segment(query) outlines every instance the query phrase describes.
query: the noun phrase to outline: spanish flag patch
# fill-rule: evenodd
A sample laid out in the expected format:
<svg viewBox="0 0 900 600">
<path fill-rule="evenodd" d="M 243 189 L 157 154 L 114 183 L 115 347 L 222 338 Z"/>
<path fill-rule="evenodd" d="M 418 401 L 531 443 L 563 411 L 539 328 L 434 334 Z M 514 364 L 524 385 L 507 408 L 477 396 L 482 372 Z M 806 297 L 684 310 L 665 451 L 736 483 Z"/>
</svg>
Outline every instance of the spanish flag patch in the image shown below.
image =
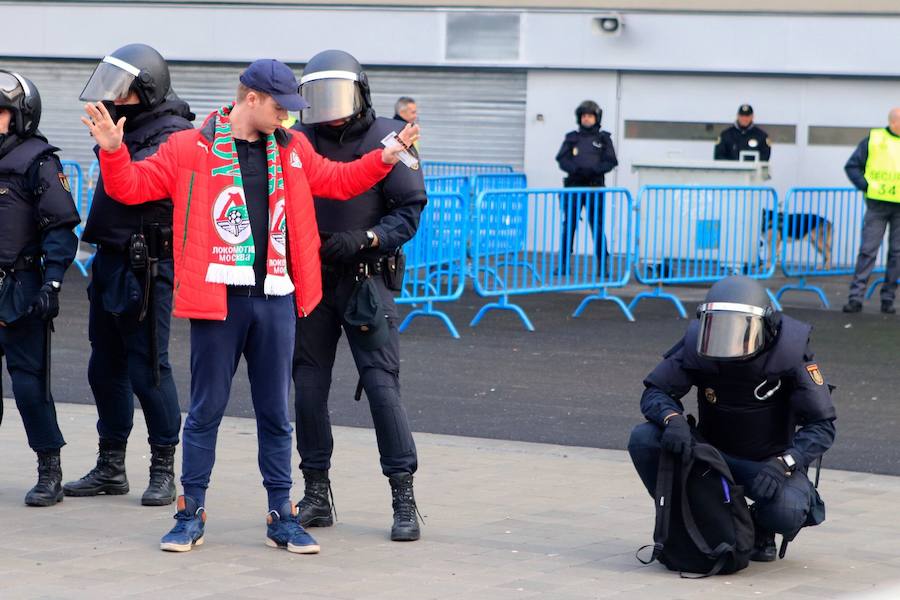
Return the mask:
<svg viewBox="0 0 900 600">
<path fill-rule="evenodd" d="M 824 385 L 824 379 L 819 369 L 818 365 L 814 363 L 806 366 L 806 369 L 813 382 L 819 385 Z"/>
</svg>

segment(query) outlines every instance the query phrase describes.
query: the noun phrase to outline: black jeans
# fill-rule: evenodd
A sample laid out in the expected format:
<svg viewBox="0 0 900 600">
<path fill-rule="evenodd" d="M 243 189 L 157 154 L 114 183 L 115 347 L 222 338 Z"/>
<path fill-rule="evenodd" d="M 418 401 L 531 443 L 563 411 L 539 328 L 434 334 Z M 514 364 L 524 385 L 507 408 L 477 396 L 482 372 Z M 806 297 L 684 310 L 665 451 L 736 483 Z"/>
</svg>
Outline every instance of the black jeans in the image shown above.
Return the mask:
<svg viewBox="0 0 900 600">
<path fill-rule="evenodd" d="M 130 273 L 125 253 L 107 253 L 100 251 L 92 264 L 92 280 L 88 292 L 90 302 L 88 331 L 92 350 L 88 367 L 88 378 L 98 411 L 97 429 L 101 439 L 124 443 L 128 440 L 133 425 L 134 395 L 138 397 L 147 423 L 149 444 L 168 446 L 178 444 L 181 423 L 181 414 L 168 354 L 171 318 L 174 267 L 172 259 L 160 261 L 154 288 L 154 296 L 160 384 L 155 386 L 151 354 L 151 314 L 142 321 L 137 320 L 141 297 L 126 297 L 129 281 L 134 289 L 143 289 L 143 276 Z"/>
<path fill-rule="evenodd" d="M 875 266 L 886 228 L 890 227 L 888 238 L 889 243 L 886 280 L 881 289 L 881 302 L 893 303 L 898 279 L 900 275 L 900 203 L 866 199 L 866 210 L 863 223 L 861 244 L 854 274 L 850 287 L 849 299 L 862 302 L 869 278 Z"/>
<path fill-rule="evenodd" d="M 298 319 L 293 371 L 296 393 L 297 445 L 301 458 L 301 468 L 329 470 L 333 447 L 328 401 L 333 364 L 343 322 L 342 317 L 354 286 L 354 276 L 325 273 L 323 284 L 323 299 L 308 317 Z M 390 332 L 387 344 L 376 350 L 363 350 L 347 337 L 371 410 L 381 461 L 382 472 L 387 476 L 400 473 L 414 473 L 417 469 L 417 455 L 406 412 L 401 403 L 399 379 L 399 334 L 396 322 L 396 307 L 391 294 L 380 275 L 375 275 L 382 306 L 389 316 Z"/>
</svg>

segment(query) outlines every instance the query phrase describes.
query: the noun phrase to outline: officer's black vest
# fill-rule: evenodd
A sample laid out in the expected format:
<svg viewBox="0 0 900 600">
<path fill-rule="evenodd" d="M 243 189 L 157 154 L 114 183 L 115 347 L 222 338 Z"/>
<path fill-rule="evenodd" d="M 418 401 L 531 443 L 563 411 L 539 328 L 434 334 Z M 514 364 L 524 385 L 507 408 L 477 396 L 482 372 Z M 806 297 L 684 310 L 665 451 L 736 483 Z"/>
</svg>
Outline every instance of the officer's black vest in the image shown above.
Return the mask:
<svg viewBox="0 0 900 600">
<path fill-rule="evenodd" d="M 36 161 L 59 150 L 38 137 L 29 137 L 0 158 L 0 268 L 12 267 L 23 250 L 38 247 L 40 243 L 40 235 L 35 194 L 38 182 Z"/>
<path fill-rule="evenodd" d="M 102 244 L 121 249 L 129 243 L 132 234 L 141 232 L 142 225 L 151 223 L 172 224 L 172 202 L 168 199 L 131 206 L 117 202 L 106 193 L 101 173 L 94 192 L 91 209 L 82 238 L 85 242 Z M 182 100 L 170 100 L 151 111 L 143 114 L 136 118 L 135 128 L 126 130 L 123 141 L 134 161 L 142 160 L 154 154 L 166 136 L 177 131 L 192 128 L 191 122 L 187 119 L 195 117 Z"/>
<path fill-rule="evenodd" d="M 383 191 L 383 183 L 381 181 L 370 189 L 348 201 L 340 201 L 319 197 L 314 198 L 317 222 L 320 231 L 329 233 L 359 229 L 369 229 L 377 224 L 389 211 Z M 351 162 L 373 150 L 383 148 L 380 142 L 388 133 L 401 131 L 405 124 L 396 120 L 378 117 L 374 119 L 369 127 L 358 133 L 355 138 L 345 137 L 341 144 L 330 136 L 318 134 L 317 128 L 299 125 L 294 128 L 304 133 L 318 153 L 331 160 L 343 162 Z"/>
<path fill-rule="evenodd" d="M 734 362 L 713 361 L 700 356 L 696 353 L 698 329 L 696 321 L 685 334 L 682 367 L 692 375 L 692 379 L 697 388 L 700 433 L 710 443 L 726 453 L 740 458 L 760 460 L 782 453 L 791 446 L 796 424 L 789 402 L 794 383 L 793 372 L 797 366 L 803 364 L 811 326 L 783 315 L 779 334 L 772 347 L 750 360 Z M 777 388 L 776 392 L 763 400 L 767 393 Z"/>
<path fill-rule="evenodd" d="M 604 154 L 606 144 L 613 144 L 609 134 L 598 125 L 590 128 L 580 128 L 567 134 L 566 139 L 577 153 L 573 153 L 573 160 L 580 168 L 589 169 L 596 167 L 599 160 Z M 566 187 L 579 186 L 605 186 L 605 174 L 586 176 L 570 175 L 564 179 Z"/>
</svg>

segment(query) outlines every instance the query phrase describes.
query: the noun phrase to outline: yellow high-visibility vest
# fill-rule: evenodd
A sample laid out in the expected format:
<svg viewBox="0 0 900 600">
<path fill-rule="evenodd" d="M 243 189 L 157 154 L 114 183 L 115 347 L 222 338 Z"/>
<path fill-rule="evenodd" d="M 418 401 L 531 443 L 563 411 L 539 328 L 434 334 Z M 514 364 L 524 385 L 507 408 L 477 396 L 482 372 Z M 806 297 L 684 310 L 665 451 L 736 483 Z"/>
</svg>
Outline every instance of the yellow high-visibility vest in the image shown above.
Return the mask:
<svg viewBox="0 0 900 600">
<path fill-rule="evenodd" d="M 871 130 L 869 138 L 868 151 L 865 173 L 865 178 L 868 183 L 867 197 L 877 200 L 900 203 L 900 138 L 890 134 L 883 128 Z"/>
</svg>

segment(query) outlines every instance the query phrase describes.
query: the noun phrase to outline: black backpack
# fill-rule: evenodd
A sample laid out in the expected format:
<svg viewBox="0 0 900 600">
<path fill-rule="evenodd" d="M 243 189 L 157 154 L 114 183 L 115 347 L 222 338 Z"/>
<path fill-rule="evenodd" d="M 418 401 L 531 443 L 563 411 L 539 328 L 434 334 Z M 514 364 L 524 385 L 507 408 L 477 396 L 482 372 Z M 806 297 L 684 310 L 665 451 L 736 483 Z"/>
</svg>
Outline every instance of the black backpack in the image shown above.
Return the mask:
<svg viewBox="0 0 900 600">
<path fill-rule="evenodd" d="M 654 549 L 649 561 L 637 556 L 642 563 L 647 564 L 657 560 L 671 570 L 682 572 L 682 577 L 692 577 L 684 573 L 693 573 L 700 577 L 732 573 L 747 568 L 754 541 L 754 528 L 751 515 L 741 486 L 737 486 L 727 464 L 717 449 L 709 444 L 695 442 L 689 455 L 686 459 L 663 450 L 660 455 L 655 501 L 656 505 L 656 520 L 653 545 L 641 548 L 638 553 L 650 546 Z"/>
</svg>

